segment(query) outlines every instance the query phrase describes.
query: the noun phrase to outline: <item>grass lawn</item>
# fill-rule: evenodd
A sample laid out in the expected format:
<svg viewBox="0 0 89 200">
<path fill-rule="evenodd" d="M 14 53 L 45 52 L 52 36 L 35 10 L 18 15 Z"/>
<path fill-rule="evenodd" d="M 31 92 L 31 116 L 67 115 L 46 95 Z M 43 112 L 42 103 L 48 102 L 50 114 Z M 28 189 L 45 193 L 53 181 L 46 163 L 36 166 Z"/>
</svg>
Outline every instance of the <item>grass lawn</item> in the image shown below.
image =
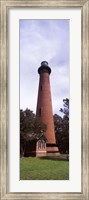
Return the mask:
<svg viewBox="0 0 89 200">
<path fill-rule="evenodd" d="M 39 158 L 33 157 L 29 157 L 27 158 L 21 158 L 20 161 L 20 179 L 23 180 L 68 180 L 69 178 L 69 163 L 68 161 L 60 160 L 56 160 L 55 158 L 53 159 Z"/>
</svg>

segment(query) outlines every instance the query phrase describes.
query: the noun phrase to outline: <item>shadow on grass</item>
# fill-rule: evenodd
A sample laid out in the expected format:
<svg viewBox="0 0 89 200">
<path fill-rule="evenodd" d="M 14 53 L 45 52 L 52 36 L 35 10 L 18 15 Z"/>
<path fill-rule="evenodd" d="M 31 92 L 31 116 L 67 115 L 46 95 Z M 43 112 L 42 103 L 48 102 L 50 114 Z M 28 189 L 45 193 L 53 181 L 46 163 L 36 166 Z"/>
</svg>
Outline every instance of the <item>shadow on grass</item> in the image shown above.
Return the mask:
<svg viewBox="0 0 89 200">
<path fill-rule="evenodd" d="M 65 157 L 57 156 L 46 156 L 42 157 L 39 157 L 39 159 L 46 160 L 53 160 L 56 161 L 54 160 L 59 161 L 69 161 L 69 157 Z"/>
</svg>

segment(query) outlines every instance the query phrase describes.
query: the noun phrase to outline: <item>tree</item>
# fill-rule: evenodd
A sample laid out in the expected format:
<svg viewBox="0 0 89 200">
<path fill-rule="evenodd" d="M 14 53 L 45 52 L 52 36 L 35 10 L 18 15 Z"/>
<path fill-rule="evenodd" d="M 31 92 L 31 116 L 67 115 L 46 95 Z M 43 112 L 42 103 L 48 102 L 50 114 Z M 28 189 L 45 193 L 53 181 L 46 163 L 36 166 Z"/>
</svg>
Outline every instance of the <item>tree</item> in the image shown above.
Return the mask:
<svg viewBox="0 0 89 200">
<path fill-rule="evenodd" d="M 61 108 L 60 110 L 64 115 L 62 119 L 59 115 L 56 115 L 55 113 L 54 118 L 55 132 L 57 144 L 58 144 L 59 151 L 63 153 L 69 152 L 69 99 L 65 98 L 67 99 L 63 99 L 63 101 L 64 105 L 63 103 L 64 108 Z"/>
<path fill-rule="evenodd" d="M 63 99 L 63 101 L 64 105 L 63 103 L 64 108 L 61 108 L 60 111 L 65 114 L 63 115 L 69 118 L 69 99 L 67 98 L 65 99 Z"/>
<path fill-rule="evenodd" d="M 60 151 L 61 146 L 59 145 L 61 145 L 60 140 L 61 142 L 61 135 L 63 131 L 63 119 L 58 115 L 56 114 L 52 117 L 54 117 L 54 124 L 55 130 L 56 142 L 58 146 L 58 147 Z"/>
<path fill-rule="evenodd" d="M 41 135 L 44 134 L 45 130 L 46 132 L 46 125 L 41 122 L 40 118 L 36 117 L 36 115 L 29 109 L 24 110 L 26 111 L 20 110 L 20 150 L 21 156 L 24 156 L 25 149 L 27 142 L 34 140 L 38 140 Z"/>
</svg>

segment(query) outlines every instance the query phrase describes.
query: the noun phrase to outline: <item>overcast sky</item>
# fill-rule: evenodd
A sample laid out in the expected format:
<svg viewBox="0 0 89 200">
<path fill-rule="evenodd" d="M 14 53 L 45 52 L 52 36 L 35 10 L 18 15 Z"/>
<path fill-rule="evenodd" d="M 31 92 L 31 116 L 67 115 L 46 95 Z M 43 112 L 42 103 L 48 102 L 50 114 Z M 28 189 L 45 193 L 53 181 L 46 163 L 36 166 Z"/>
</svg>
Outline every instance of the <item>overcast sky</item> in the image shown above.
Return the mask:
<svg viewBox="0 0 89 200">
<path fill-rule="evenodd" d="M 63 99 L 65 98 L 69 98 L 69 20 L 20 20 L 20 108 L 24 110 L 27 108 L 31 109 L 34 113 L 36 112 L 37 98 L 38 94 L 39 76 L 39 75 L 37 71 L 42 61 L 46 60 L 51 68 L 52 71 L 50 75 L 51 92 L 52 98 L 53 114 L 56 114 L 55 113 L 60 115 L 59 109 L 64 106 L 63 105 Z"/>
</svg>

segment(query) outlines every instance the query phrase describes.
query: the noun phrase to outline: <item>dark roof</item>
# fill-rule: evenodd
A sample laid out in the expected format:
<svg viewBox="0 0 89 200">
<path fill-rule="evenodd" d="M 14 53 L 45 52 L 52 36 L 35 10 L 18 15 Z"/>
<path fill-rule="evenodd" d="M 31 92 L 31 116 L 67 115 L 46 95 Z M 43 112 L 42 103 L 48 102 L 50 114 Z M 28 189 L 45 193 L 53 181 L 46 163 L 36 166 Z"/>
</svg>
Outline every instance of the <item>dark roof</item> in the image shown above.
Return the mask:
<svg viewBox="0 0 89 200">
<path fill-rule="evenodd" d="M 42 139 L 46 141 L 47 139 L 43 133 L 40 135 L 34 134 L 36 133 L 30 133 L 29 131 L 27 132 L 19 132 L 22 134 L 20 135 L 24 137 L 24 139 L 27 138 L 27 140 L 32 141 L 32 140 L 36 140 L 36 141 L 40 139 Z"/>
<path fill-rule="evenodd" d="M 38 140 L 41 139 L 45 140 L 46 142 L 47 140 L 47 139 L 45 135 L 43 133 L 39 138 Z"/>
</svg>

